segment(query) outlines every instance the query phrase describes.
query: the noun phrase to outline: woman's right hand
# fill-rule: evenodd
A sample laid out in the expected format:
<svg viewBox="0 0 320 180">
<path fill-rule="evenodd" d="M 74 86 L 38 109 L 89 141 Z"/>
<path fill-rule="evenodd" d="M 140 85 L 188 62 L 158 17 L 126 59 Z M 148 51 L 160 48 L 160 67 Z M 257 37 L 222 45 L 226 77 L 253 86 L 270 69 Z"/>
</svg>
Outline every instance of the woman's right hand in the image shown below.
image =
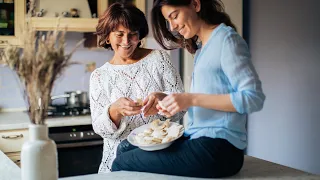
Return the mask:
<svg viewBox="0 0 320 180">
<path fill-rule="evenodd" d="M 113 120 L 116 125 L 120 123 L 121 118 L 125 116 L 131 116 L 136 115 L 141 113 L 141 108 L 143 107 L 131 99 L 130 98 L 122 97 L 118 99 L 118 100 L 111 104 L 111 105 L 109 109 L 110 118 Z"/>
<path fill-rule="evenodd" d="M 159 111 L 167 117 L 170 117 L 181 111 L 187 110 L 192 104 L 194 97 L 195 96 L 190 93 L 174 93 L 167 96 L 161 101 L 159 101 L 156 107 Z"/>
</svg>

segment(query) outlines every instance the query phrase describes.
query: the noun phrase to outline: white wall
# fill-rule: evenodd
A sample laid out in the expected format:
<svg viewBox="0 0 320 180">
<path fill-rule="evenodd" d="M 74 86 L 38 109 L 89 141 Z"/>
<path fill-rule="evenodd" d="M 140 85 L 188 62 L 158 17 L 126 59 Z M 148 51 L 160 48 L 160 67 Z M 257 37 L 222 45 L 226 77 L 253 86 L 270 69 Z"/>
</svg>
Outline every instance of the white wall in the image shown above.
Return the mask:
<svg viewBox="0 0 320 180">
<path fill-rule="evenodd" d="M 266 95 L 266 100 L 263 110 L 249 116 L 248 127 L 248 143 L 247 154 L 288 166 L 317 174 L 320 174 L 320 94 L 319 96 L 320 88 L 319 82 L 320 78 L 320 0 L 253 0 L 248 4 L 250 5 L 249 34 L 249 43 L 252 55 L 252 59 L 262 81 L 264 91 Z"/>
<path fill-rule="evenodd" d="M 223 4 L 224 2 L 226 12 L 228 13 L 231 18 L 232 21 L 235 25 L 237 29 L 237 31 L 241 36 L 243 33 L 243 1 L 241 0 L 222 0 Z"/>
</svg>

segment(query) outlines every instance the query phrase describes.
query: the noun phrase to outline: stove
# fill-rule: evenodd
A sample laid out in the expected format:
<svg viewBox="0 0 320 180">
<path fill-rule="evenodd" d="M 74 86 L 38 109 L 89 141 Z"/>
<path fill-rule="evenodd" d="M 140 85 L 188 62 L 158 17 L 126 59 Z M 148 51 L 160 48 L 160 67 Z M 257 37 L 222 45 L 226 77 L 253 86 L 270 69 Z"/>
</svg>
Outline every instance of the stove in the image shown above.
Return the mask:
<svg viewBox="0 0 320 180">
<path fill-rule="evenodd" d="M 48 117 L 56 117 L 69 116 L 73 116 L 90 115 L 91 114 L 89 104 L 88 106 L 80 107 L 74 106 L 76 107 L 72 107 L 65 105 L 52 105 L 48 107 L 47 114 Z"/>
<path fill-rule="evenodd" d="M 64 177 L 76 176 L 90 174 L 97 174 L 101 162 L 103 151 L 103 138 L 99 135 L 95 133 L 91 124 L 86 124 L 84 125 L 75 125 L 65 126 L 49 127 L 49 132 L 48 132 L 50 139 L 54 140 L 56 144 L 57 148 L 58 160 L 58 166 L 59 178 Z M 78 119 L 72 117 L 78 117 L 90 114 L 90 110 L 89 106 L 80 107 L 76 106 L 72 107 L 65 105 L 49 105 L 47 112 L 47 116 L 54 118 L 63 117 L 63 119 L 68 119 L 68 117 L 75 119 Z"/>
<path fill-rule="evenodd" d="M 103 139 L 97 134 L 95 134 L 92 128 L 92 124 L 88 125 L 65 126 L 61 127 L 49 127 L 49 135 L 50 139 L 54 140 L 56 144 L 57 148 L 58 160 L 58 167 L 59 177 L 66 177 L 83 175 L 90 174 L 97 174 L 101 162 L 103 151 Z"/>
</svg>

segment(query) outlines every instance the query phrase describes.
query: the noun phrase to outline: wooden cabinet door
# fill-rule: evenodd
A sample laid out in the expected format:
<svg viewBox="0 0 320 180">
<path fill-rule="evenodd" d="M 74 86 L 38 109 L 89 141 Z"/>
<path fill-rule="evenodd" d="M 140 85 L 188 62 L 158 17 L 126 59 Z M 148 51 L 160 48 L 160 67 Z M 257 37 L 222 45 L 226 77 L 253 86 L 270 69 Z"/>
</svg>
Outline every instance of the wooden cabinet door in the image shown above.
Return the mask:
<svg viewBox="0 0 320 180">
<path fill-rule="evenodd" d="M 8 44 L 16 45 L 20 45 L 21 43 L 21 39 L 20 37 L 23 26 L 24 28 L 25 10 L 25 1 L 23 0 L 4 0 L 6 1 L 1 1 L 0 6 L 0 48 L 4 47 Z"/>
<path fill-rule="evenodd" d="M 26 129 L 22 130 L 16 130 L 0 131 L 0 150 L 5 153 L 10 152 L 20 152 L 23 144 L 28 138 L 28 130 Z"/>
</svg>

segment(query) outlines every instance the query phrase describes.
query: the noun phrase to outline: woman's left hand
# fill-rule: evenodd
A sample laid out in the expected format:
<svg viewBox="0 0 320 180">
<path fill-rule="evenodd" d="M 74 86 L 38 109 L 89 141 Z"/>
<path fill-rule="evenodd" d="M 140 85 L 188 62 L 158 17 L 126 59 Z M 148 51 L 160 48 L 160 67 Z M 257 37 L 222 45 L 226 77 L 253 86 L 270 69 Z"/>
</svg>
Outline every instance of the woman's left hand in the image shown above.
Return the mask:
<svg viewBox="0 0 320 180">
<path fill-rule="evenodd" d="M 161 101 L 165 96 L 166 98 L 167 94 L 160 92 L 155 92 L 153 93 L 152 93 L 144 100 L 143 105 L 144 105 L 143 110 L 144 116 L 149 116 L 157 114 L 159 110 L 156 107 L 156 106 L 158 103 L 158 101 Z"/>
<path fill-rule="evenodd" d="M 191 106 L 192 106 L 192 95 L 189 93 L 175 93 L 177 94 L 172 94 L 167 96 L 160 102 L 158 102 L 157 109 L 163 114 L 168 117 L 170 117 L 181 111 L 186 110 Z"/>
</svg>

